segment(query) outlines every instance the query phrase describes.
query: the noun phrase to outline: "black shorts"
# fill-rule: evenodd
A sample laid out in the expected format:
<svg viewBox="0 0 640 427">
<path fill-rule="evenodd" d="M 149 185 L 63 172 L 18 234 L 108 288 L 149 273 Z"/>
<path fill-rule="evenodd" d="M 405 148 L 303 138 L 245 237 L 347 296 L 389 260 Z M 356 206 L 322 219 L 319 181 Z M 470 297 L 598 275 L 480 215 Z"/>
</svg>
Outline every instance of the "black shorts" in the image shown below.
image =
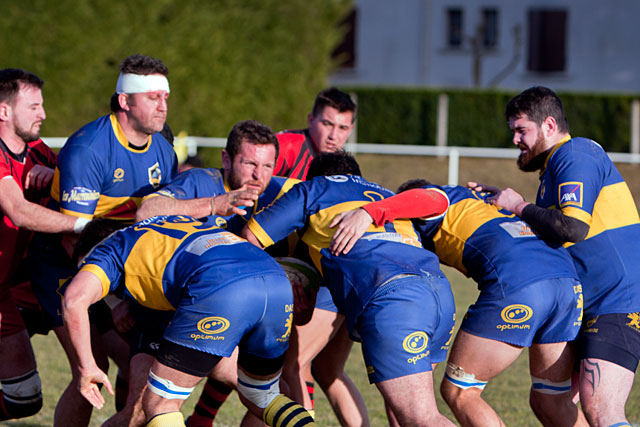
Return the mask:
<svg viewBox="0 0 640 427">
<path fill-rule="evenodd" d="M 579 337 L 578 356 L 580 360 L 591 358 L 602 359 L 619 365 L 635 373 L 640 357 L 640 312 L 635 313 L 622 313 L 599 315 L 584 321 Z"/>
</svg>

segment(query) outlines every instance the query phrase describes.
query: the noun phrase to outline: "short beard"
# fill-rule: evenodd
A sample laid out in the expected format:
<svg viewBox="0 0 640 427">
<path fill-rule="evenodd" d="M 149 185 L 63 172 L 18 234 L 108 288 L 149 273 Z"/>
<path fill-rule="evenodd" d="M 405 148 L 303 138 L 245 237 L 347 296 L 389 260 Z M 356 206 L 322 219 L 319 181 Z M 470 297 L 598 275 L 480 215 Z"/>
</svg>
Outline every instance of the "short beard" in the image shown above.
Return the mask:
<svg viewBox="0 0 640 427">
<path fill-rule="evenodd" d="M 39 132 L 35 132 L 35 133 L 23 130 L 23 129 L 16 128 L 14 132 L 19 137 L 26 143 L 38 140 L 40 136 Z"/>
<path fill-rule="evenodd" d="M 527 172 L 530 172 L 538 170 L 543 168 L 546 156 L 549 150 L 542 151 L 544 144 L 544 137 L 540 134 L 533 147 L 527 153 L 521 152 L 517 160 L 517 164 L 520 170 Z"/>
</svg>

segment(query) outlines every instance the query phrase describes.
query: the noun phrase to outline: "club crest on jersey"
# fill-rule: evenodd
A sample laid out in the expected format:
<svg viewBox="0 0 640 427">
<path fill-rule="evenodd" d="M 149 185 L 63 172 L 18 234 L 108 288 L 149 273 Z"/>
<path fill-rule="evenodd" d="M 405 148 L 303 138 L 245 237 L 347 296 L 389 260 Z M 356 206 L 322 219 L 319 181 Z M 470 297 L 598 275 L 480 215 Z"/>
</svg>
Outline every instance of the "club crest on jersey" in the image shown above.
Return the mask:
<svg viewBox="0 0 640 427">
<path fill-rule="evenodd" d="M 567 206 L 576 206 L 581 207 L 583 198 L 583 182 L 567 182 L 559 185 L 559 207 L 561 208 Z"/>
<path fill-rule="evenodd" d="M 159 186 L 161 182 L 162 178 L 162 173 L 158 162 L 155 163 L 155 164 L 148 168 L 149 183 L 155 188 Z"/>
<path fill-rule="evenodd" d="M 348 177 L 344 175 L 335 175 L 333 176 L 326 176 L 325 178 L 330 181 L 338 183 L 346 182 L 348 181 Z"/>
</svg>

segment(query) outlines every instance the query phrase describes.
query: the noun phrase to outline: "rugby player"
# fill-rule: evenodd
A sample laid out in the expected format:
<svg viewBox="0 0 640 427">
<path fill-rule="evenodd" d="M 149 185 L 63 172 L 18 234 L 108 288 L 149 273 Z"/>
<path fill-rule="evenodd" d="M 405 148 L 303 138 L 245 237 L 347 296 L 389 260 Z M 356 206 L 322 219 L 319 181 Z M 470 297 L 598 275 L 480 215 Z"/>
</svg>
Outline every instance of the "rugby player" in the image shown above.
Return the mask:
<svg viewBox="0 0 640 427">
<path fill-rule="evenodd" d="M 343 152 L 321 154 L 312 161 L 306 181 L 298 184 L 267 208 L 251 218 L 240 234 L 259 247 L 267 247 L 296 230 L 303 230 L 302 240 L 308 245 L 312 260 L 321 272 L 339 311 L 345 315 L 347 328 L 351 337 L 362 342 L 362 350 L 370 381 L 375 384 L 401 425 L 454 425 L 438 412 L 433 390 L 432 370 L 434 365 L 445 358 L 454 323 L 455 308 L 449 284 L 439 267 L 438 259 L 420 245 L 418 236 L 409 220 L 399 220 L 380 228 L 371 228 L 365 238 L 356 243 L 353 250 L 346 256 L 333 256 L 328 249 L 334 231 L 329 226 L 330 220 L 337 214 L 392 195 L 392 192 L 362 178 L 355 159 Z"/>
<path fill-rule="evenodd" d="M 579 339 L 580 379 L 579 391 L 582 407 L 590 424 L 596 426 L 628 426 L 624 408 L 632 386 L 640 355 L 640 264 L 636 261 L 640 248 L 640 222 L 636 205 L 625 181 L 600 145 L 589 139 L 571 136 L 561 99 L 551 90 L 544 87 L 532 87 L 519 94 L 507 104 L 505 115 L 513 135 L 513 142 L 521 151 L 517 163 L 522 171 L 540 171 L 540 183 L 535 204 L 527 202 L 513 189 L 508 188 L 496 194 L 492 202 L 519 215 L 539 234 L 548 240 L 564 244 L 572 256 L 583 288 L 584 298 L 584 320 Z"/>
<path fill-rule="evenodd" d="M 441 390 L 444 398 L 462 425 L 503 425 L 501 418 L 481 396 L 486 384 L 515 361 L 524 347 L 529 347 L 531 386 L 530 402 L 536 415 L 544 425 L 587 425 L 583 414 L 572 401 L 571 380 L 574 359 L 572 349 L 567 343 L 577 336 L 581 324 L 583 297 L 570 254 L 559 244 L 547 243 L 532 232 L 528 225 L 510 212 L 501 210 L 485 201 L 489 193 L 478 193 L 460 186 L 434 186 L 423 180 L 414 180 L 401 185 L 398 195 L 337 216 L 330 225 L 336 228 L 331 247 L 334 254 L 348 253 L 355 242 L 373 222 L 378 227 L 397 218 L 422 218 L 413 221 L 425 247 L 431 247 L 443 263 L 452 266 L 476 281 L 480 290 L 479 298 L 468 310 L 453 344 Z M 443 205 L 446 213 L 434 216 L 442 211 Z"/>
<path fill-rule="evenodd" d="M 237 236 L 216 226 L 218 217 L 209 217 L 205 223 L 186 216 L 160 216 L 154 217 L 114 233 L 92 250 L 84 259 L 80 270 L 65 292 L 63 303 L 65 327 L 71 340 L 80 377 L 79 382 L 80 392 L 95 407 L 100 408 L 105 404 L 98 385 L 103 384 L 109 392 L 113 393 L 108 377 L 97 365 L 91 350 L 88 308 L 111 292 L 117 293 L 120 298 L 132 299 L 152 311 L 173 312 L 148 375 L 148 384 L 141 399 L 148 427 L 185 426 L 180 407 L 199 381 L 208 374 L 221 358 L 230 356 L 235 347 L 239 346 L 237 384 L 240 399 L 251 412 L 260 417 L 270 426 L 314 426 L 312 418 L 303 408 L 279 393 L 279 379 L 293 319 L 293 292 L 287 276 L 275 260 Z M 82 249 L 101 239 L 107 226 L 98 222 L 88 225 L 78 245 Z"/>
<path fill-rule="evenodd" d="M 7 68 L 0 71 L 0 220 L 0 325 L 0 381 L 2 388 L 0 395 L 0 420 L 26 417 L 37 413 L 42 405 L 42 398 L 40 381 L 36 368 L 36 362 L 25 325 L 9 291 L 25 279 L 18 276 L 18 267 L 23 264 L 28 242 L 33 231 L 53 233 L 80 231 L 88 220 L 67 215 L 48 209 L 41 205 L 47 198 L 56 162 L 56 154 L 40 140 L 40 127 L 46 118 L 42 93 L 43 81 L 33 73 L 20 69 Z"/>
<path fill-rule="evenodd" d="M 167 67 L 159 59 L 137 54 L 125 58 L 120 65 L 120 73 L 111 102 L 111 113 L 85 125 L 71 136 L 60 151 L 52 186 L 50 207 L 66 214 L 82 218 L 104 217 L 132 223 L 138 205 L 143 197 L 169 181 L 177 171 L 177 159 L 165 126 L 169 88 Z M 69 350 L 69 338 L 62 326 L 61 307 L 61 284 L 75 273 L 76 267 L 63 250 L 62 245 L 73 246 L 73 241 L 65 236 L 40 234 L 34 237 L 30 253 L 33 289 L 50 318 L 54 331 L 65 349 Z M 73 369 L 73 380 L 59 400 L 53 424 L 63 426 L 88 425 L 92 408 L 77 391 L 78 372 Z M 128 354 L 115 350 L 111 355 L 120 360 L 118 366 L 126 370 Z M 100 364 L 105 369 L 108 361 L 101 351 Z M 107 334 L 118 339 L 113 330 Z M 126 347 L 127 342 L 117 341 Z"/>
</svg>

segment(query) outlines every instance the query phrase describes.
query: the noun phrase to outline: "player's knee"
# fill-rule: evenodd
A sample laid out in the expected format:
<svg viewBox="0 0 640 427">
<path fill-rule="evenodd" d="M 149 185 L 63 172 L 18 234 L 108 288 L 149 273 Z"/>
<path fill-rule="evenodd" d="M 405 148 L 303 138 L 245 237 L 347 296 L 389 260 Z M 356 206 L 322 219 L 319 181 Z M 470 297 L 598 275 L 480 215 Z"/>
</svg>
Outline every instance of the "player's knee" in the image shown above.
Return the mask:
<svg viewBox="0 0 640 427">
<path fill-rule="evenodd" d="M 450 406 L 457 401 L 458 401 L 461 396 L 470 394 L 479 395 L 484 389 L 488 381 L 482 381 L 475 378 L 475 374 L 466 372 L 462 367 L 449 363 L 447 364 L 445 375 L 440 388 L 441 394 L 445 400 Z"/>
<path fill-rule="evenodd" d="M 183 401 L 187 399 L 194 389 L 196 387 L 182 387 L 177 385 L 170 380 L 162 378 L 153 373 L 153 371 L 149 371 L 147 386 L 148 391 L 167 400 L 176 400 Z"/>
<path fill-rule="evenodd" d="M 280 375 L 279 375 L 267 380 L 260 380 L 252 378 L 239 369 L 238 372 L 238 378 L 237 391 L 247 400 L 261 409 L 265 409 L 274 399 L 280 395 L 279 383 Z"/>
<path fill-rule="evenodd" d="M 0 392 L 1 400 L 1 408 L 3 413 L 4 419 L 10 419 L 21 418 L 35 415 L 41 408 L 43 403 L 41 389 L 41 382 L 37 371 L 34 370 L 22 376 L 8 379 L 1 379 L 2 389 Z"/>
</svg>

